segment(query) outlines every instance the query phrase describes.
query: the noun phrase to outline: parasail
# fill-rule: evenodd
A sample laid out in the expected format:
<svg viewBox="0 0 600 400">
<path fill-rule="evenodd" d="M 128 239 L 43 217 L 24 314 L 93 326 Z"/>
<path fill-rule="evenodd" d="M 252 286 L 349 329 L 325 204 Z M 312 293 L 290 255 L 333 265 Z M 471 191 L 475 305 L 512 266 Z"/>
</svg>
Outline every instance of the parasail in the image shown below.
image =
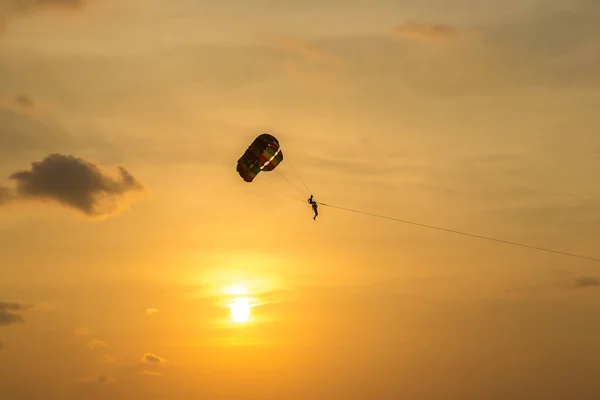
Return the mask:
<svg viewBox="0 0 600 400">
<path fill-rule="evenodd" d="M 283 161 L 283 154 L 280 147 L 279 142 L 275 137 L 267 133 L 263 133 L 256 138 L 240 158 L 237 163 L 237 171 L 242 179 L 247 182 L 252 182 L 259 172 L 264 171 L 272 171 Z"/>
</svg>

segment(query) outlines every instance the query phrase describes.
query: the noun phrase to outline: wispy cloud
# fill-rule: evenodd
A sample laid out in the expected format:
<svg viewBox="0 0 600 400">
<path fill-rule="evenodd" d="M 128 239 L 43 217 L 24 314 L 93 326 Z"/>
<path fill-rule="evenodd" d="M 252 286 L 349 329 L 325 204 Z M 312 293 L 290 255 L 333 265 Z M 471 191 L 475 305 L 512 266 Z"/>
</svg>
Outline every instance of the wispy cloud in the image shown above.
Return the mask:
<svg viewBox="0 0 600 400">
<path fill-rule="evenodd" d="M 151 315 L 153 315 L 159 312 L 159 310 L 155 308 L 149 308 L 146 310 L 146 314 L 150 316 Z"/>
<path fill-rule="evenodd" d="M 472 31 L 454 26 L 450 25 L 426 23 L 413 20 L 409 20 L 395 28 L 394 31 L 395 36 L 404 39 L 428 42 L 437 42 L 450 40 L 471 33 Z"/>
<path fill-rule="evenodd" d="M 6 30 L 7 21 L 11 18 L 22 15 L 54 9 L 59 10 L 76 10 L 81 9 L 89 2 L 86 0 L 0 0 L 0 37 Z"/>
<path fill-rule="evenodd" d="M 15 97 L 15 102 L 21 107 L 25 109 L 29 109 L 34 107 L 34 103 L 32 99 L 28 96 L 24 95 L 19 95 Z"/>
<path fill-rule="evenodd" d="M 166 359 L 160 357 L 154 354 L 150 353 L 146 353 L 142 356 L 141 360 L 143 363 L 152 364 L 160 364 L 166 362 Z"/>
<path fill-rule="evenodd" d="M 22 112 L 30 111 L 34 106 L 34 100 L 29 96 L 24 94 L 20 94 L 13 96 L 9 96 L 0 94 L 0 107 L 7 109 L 11 109 L 15 111 Z"/>
<path fill-rule="evenodd" d="M 345 68 L 345 64 L 340 56 L 326 46 L 307 39 L 296 37 L 261 33 L 258 38 L 263 44 L 281 53 L 285 57 L 277 59 L 282 71 L 291 77 L 292 81 L 304 88 L 316 87 L 322 90 L 341 90 L 347 76 Z"/>
<path fill-rule="evenodd" d="M 108 384 L 113 383 L 117 380 L 116 379 L 112 377 L 105 374 L 103 374 L 93 377 L 84 378 L 80 380 L 81 383 L 88 384 Z"/>
<path fill-rule="evenodd" d="M 306 60 L 331 64 L 339 62 L 339 58 L 334 55 L 334 53 L 324 47 L 316 45 L 310 41 L 290 36 L 280 36 L 264 33 L 260 33 L 258 36 L 261 41 L 274 48 Z"/>
<path fill-rule="evenodd" d="M 593 277 L 588 276 L 586 277 L 581 277 L 577 278 L 575 282 L 575 286 L 578 288 L 600 287 L 600 279 Z"/>
<path fill-rule="evenodd" d="M 0 0 L 0 5 L 4 11 L 29 11 L 51 7 L 78 8 L 84 5 L 87 2 L 84 0 Z"/>
<path fill-rule="evenodd" d="M 20 323 L 25 323 L 24 319 L 20 313 L 29 309 L 32 307 L 18 303 L 12 302 L 0 302 L 0 325 L 6 325 L 4 326 Z"/>
<path fill-rule="evenodd" d="M 158 372 L 152 371 L 148 371 L 146 370 L 142 372 L 142 375 L 156 377 L 162 376 L 165 374 Z"/>
<path fill-rule="evenodd" d="M 77 327 L 74 332 L 75 335 L 82 338 L 87 339 L 85 343 L 89 350 L 100 353 L 98 357 L 98 361 L 103 364 L 110 365 L 116 364 L 116 360 L 111 354 L 107 354 L 108 344 L 103 340 L 93 337 L 89 329 L 84 327 Z M 90 381 L 94 381 L 95 377 L 87 380 Z"/>
<path fill-rule="evenodd" d="M 95 339 L 91 339 L 88 343 L 88 347 L 92 350 L 109 348 L 106 342 L 98 339 L 93 338 Z"/>
<path fill-rule="evenodd" d="M 299 55 L 309 60 L 329 62 L 334 62 L 338 59 L 334 57 L 332 53 L 316 46 L 306 41 L 291 37 L 283 37 L 274 41 L 275 47 L 293 54 Z"/>
<path fill-rule="evenodd" d="M 115 179 L 101 170 L 97 165 L 72 155 L 50 154 L 41 161 L 33 162 L 29 170 L 24 170 L 13 173 L 9 178 L 17 183 L 12 194 L 7 195 L 7 188 L 2 189 L 4 202 L 29 199 L 40 200 L 52 200 L 66 206 L 77 210 L 91 217 L 103 216 L 111 214 L 117 209 L 117 202 L 125 197 L 130 191 L 142 191 L 144 186 L 128 171 L 123 167 L 118 167 L 121 179 Z"/>
<path fill-rule="evenodd" d="M 97 379 L 99 381 L 97 382 L 105 383 L 109 383 L 110 380 L 108 376 L 106 375 L 99 375 Z"/>
</svg>

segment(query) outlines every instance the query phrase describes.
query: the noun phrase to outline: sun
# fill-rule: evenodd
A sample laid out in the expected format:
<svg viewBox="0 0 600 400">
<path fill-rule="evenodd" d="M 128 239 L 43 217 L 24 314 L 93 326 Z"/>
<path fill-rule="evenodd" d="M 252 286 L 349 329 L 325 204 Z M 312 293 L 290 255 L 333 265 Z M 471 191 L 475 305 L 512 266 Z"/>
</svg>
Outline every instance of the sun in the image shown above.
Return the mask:
<svg viewBox="0 0 600 400">
<path fill-rule="evenodd" d="M 229 295 L 236 296 L 245 295 L 249 293 L 249 292 L 243 285 L 239 284 L 234 284 L 224 289 L 224 292 Z"/>
<path fill-rule="evenodd" d="M 253 318 L 252 315 L 252 308 L 261 304 L 251 293 L 252 293 L 248 288 L 246 282 L 238 282 L 222 288 L 222 292 L 226 300 L 226 307 L 230 309 L 231 323 L 240 325 L 251 322 Z"/>
<path fill-rule="evenodd" d="M 235 298 L 229 305 L 231 315 L 233 322 L 238 323 L 244 323 L 249 321 L 251 314 L 251 306 L 249 298 Z"/>
</svg>

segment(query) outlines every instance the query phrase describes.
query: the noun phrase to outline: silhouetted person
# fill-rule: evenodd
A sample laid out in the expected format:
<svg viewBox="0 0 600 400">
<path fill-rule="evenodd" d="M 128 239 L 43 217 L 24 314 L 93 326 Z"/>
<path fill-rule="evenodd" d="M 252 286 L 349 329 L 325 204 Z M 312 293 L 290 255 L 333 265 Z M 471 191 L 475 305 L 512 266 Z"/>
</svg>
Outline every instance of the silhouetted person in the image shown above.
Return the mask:
<svg viewBox="0 0 600 400">
<path fill-rule="evenodd" d="M 312 207 L 315 214 L 313 218 L 313 220 L 316 220 L 316 218 L 318 215 L 318 203 L 313 200 L 313 196 L 312 193 L 309 199 L 308 198 L 308 203 L 311 204 Z"/>
</svg>

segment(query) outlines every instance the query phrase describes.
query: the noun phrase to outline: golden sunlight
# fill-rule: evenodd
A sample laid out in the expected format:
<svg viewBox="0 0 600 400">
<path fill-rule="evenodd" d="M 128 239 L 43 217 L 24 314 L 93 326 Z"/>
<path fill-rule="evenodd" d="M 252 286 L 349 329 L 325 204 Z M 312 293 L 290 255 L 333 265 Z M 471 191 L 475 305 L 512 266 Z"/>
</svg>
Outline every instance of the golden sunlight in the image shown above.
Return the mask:
<svg viewBox="0 0 600 400">
<path fill-rule="evenodd" d="M 240 284 L 234 284 L 229 287 L 225 288 L 224 292 L 229 295 L 245 295 L 249 293 L 249 292 L 245 287 Z"/>
<path fill-rule="evenodd" d="M 235 324 L 242 324 L 251 322 L 252 318 L 251 312 L 251 308 L 259 305 L 259 302 L 251 295 L 252 291 L 248 289 L 247 282 L 243 282 L 238 281 L 237 283 L 230 285 L 221 288 L 221 292 L 224 296 L 226 300 L 226 306 L 230 311 L 231 322 Z"/>
<path fill-rule="evenodd" d="M 252 299 L 246 298 L 236 298 L 229 304 L 231 316 L 234 323 L 241 323 L 248 322 L 250 318 L 251 314 L 251 307 L 250 300 Z"/>
</svg>

